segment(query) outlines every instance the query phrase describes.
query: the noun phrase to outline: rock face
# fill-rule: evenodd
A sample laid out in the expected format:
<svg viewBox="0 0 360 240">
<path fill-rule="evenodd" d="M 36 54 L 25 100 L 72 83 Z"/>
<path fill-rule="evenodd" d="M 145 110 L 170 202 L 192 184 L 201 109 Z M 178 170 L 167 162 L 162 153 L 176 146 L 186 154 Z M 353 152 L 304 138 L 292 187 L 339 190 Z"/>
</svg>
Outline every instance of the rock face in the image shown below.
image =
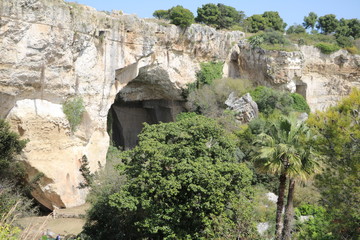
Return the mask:
<svg viewBox="0 0 360 240">
<path fill-rule="evenodd" d="M 123 15 L 119 12 L 107 14 L 88 7 L 72 3 L 66 3 L 62 0 L 0 0 L 0 118 L 6 118 L 21 136 L 30 140 L 22 156 L 28 167 L 28 181 L 32 179 L 40 172 L 44 173 L 38 188 L 32 193 L 37 200 L 50 209 L 76 206 L 85 202 L 86 190 L 77 188 L 82 179 L 79 170 L 81 157 L 86 154 L 92 171 L 98 170 L 98 163 L 104 164 L 109 138 L 106 129 L 108 112 L 118 93 L 124 101 L 164 100 L 169 101 L 182 100 L 181 89 L 186 84 L 195 80 L 195 74 L 199 67 L 199 63 L 203 61 L 219 60 L 226 61 L 232 52 L 232 47 L 237 48 L 236 44 L 244 35 L 240 32 L 220 32 L 208 27 L 193 25 L 185 30 L 169 24 L 152 20 L 143 20 L 131 15 Z M 80 125 L 74 133 L 70 132 L 69 123 L 62 111 L 62 104 L 68 99 L 78 95 L 84 100 L 86 112 Z M 236 64 L 227 64 L 228 72 L 235 72 Z"/>
<path fill-rule="evenodd" d="M 107 119 L 110 107 L 119 121 L 117 130 L 124 147 L 130 147 L 137 142 L 134 138 L 141 127 L 140 119 L 150 122 L 169 121 L 181 110 L 182 89 L 186 84 L 194 81 L 200 62 L 216 60 L 225 61 L 224 76 L 249 78 L 256 83 L 300 93 L 305 96 L 313 110 L 322 109 L 335 102 L 353 86 L 360 86 L 360 55 L 353 56 L 344 51 L 339 51 L 330 55 L 321 54 L 316 48 L 304 46 L 297 52 L 266 51 L 252 48 L 245 42 L 238 43 L 245 35 L 240 32 L 222 32 L 215 29 L 194 24 L 185 30 L 170 24 L 152 19 L 145 20 L 115 11 L 110 14 L 99 12 L 92 8 L 73 3 L 67 3 L 62 0 L 0 0 L 0 118 L 6 118 L 22 138 L 30 140 L 21 157 L 26 164 L 29 182 L 40 173 L 44 174 L 38 186 L 32 193 L 37 200 L 49 209 L 75 206 L 84 203 L 87 191 L 78 187 L 83 180 L 79 171 L 82 156 L 86 155 L 91 171 L 97 171 L 99 164 L 104 165 L 109 141 L 107 130 Z M 75 132 L 71 132 L 69 123 L 62 111 L 62 105 L 66 100 L 75 96 L 83 99 L 85 106 L 82 122 Z M 121 111 L 126 108 L 131 109 L 135 116 L 141 114 L 137 122 Z M 126 105 L 113 105 L 115 98 L 124 101 Z"/>
<path fill-rule="evenodd" d="M 311 46 L 301 46 L 298 51 L 293 52 L 277 51 L 270 51 L 257 48 L 253 48 L 245 41 L 239 43 L 239 49 L 238 57 L 240 77 L 250 79 L 259 84 L 298 93 L 305 97 L 312 110 L 322 110 L 336 103 L 342 97 L 348 94 L 351 88 L 360 86 L 360 55 L 352 55 L 345 50 L 341 50 L 329 55 L 321 53 L 319 49 Z"/>
<path fill-rule="evenodd" d="M 237 99 L 234 92 L 230 94 L 228 98 L 225 102 L 229 109 L 235 112 L 235 116 L 238 121 L 242 123 L 246 123 L 250 122 L 254 118 L 258 117 L 258 113 L 259 113 L 257 104 L 252 99 L 252 98 L 249 93 L 247 93 L 243 96 Z"/>
</svg>

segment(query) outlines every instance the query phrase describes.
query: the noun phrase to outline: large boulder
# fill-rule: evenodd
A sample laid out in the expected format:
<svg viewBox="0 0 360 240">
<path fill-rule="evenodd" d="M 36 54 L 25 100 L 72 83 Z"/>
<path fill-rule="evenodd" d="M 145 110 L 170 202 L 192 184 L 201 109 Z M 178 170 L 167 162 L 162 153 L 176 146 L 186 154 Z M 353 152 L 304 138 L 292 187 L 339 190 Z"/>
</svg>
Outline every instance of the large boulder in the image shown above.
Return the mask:
<svg viewBox="0 0 360 240">
<path fill-rule="evenodd" d="M 254 118 L 258 117 L 259 111 L 258 112 L 258 107 L 255 101 L 253 101 L 251 95 L 247 93 L 238 99 L 233 91 L 225 102 L 225 104 L 229 107 L 227 108 L 235 112 L 235 116 L 238 121 L 242 123 L 246 123 L 250 122 Z"/>
</svg>

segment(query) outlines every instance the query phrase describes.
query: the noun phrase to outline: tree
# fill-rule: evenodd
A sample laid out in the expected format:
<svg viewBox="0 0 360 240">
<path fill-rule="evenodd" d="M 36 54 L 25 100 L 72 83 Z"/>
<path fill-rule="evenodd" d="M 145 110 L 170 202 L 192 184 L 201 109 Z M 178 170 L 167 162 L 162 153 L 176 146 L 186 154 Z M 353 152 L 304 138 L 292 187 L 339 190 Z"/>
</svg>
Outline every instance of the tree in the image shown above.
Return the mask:
<svg viewBox="0 0 360 240">
<path fill-rule="evenodd" d="M 266 29 L 266 24 L 267 24 L 266 20 L 262 15 L 258 14 L 254 15 L 251 15 L 253 16 L 249 17 L 245 20 L 245 24 L 247 31 L 252 32 L 250 33 L 255 33 L 259 31 L 262 31 Z"/>
<path fill-rule="evenodd" d="M 202 116 L 191 114 L 182 114 L 176 122 L 153 125 L 146 125 L 139 136 L 139 145 L 132 150 L 125 152 L 122 158 L 125 164 L 118 167 L 125 174 L 127 181 L 120 191 L 110 196 L 110 205 L 116 208 L 118 213 L 124 218 L 118 231 L 122 233 L 123 239 L 147 238 L 156 239 L 188 239 L 211 238 L 216 219 L 222 219 L 229 223 L 235 224 L 237 220 L 232 213 L 235 205 L 231 202 L 241 196 L 247 198 L 251 179 L 251 171 L 243 164 L 236 162 L 234 155 L 235 145 L 231 136 L 226 135 L 224 131 L 215 121 Z M 248 229 L 240 229 L 238 234 Z"/>
<path fill-rule="evenodd" d="M 267 24 L 267 28 L 273 29 L 273 30 L 277 31 L 284 32 L 285 26 L 286 28 L 286 22 L 285 24 L 283 20 L 280 16 L 278 12 L 274 11 L 265 11 L 262 16 L 266 19 Z"/>
<path fill-rule="evenodd" d="M 192 12 L 190 10 L 183 7 L 179 5 L 177 5 L 169 10 L 169 18 L 172 24 L 174 24 L 183 28 L 189 27 L 194 21 L 194 16 Z"/>
<path fill-rule="evenodd" d="M 275 233 L 276 239 L 281 239 L 283 227 L 282 216 L 282 212 L 284 205 L 285 191 L 287 179 L 290 178 L 288 201 L 286 209 L 284 236 L 287 236 L 291 225 L 292 213 L 292 201 L 295 185 L 294 176 L 302 176 L 311 171 L 312 167 L 311 154 L 311 150 L 306 141 L 306 136 L 308 133 L 308 129 L 304 122 L 299 122 L 295 119 L 281 116 L 271 121 L 269 126 L 266 131 L 258 135 L 254 142 L 259 147 L 254 157 L 255 165 L 261 171 L 279 176 L 278 197 L 276 215 L 276 229 Z"/>
<path fill-rule="evenodd" d="M 202 5 L 202 7 L 197 9 L 197 13 L 196 22 L 203 23 L 210 26 L 214 26 L 217 27 L 218 25 L 218 19 L 220 15 L 220 11 L 217 5 L 215 4 L 210 3 L 208 4 Z"/>
<path fill-rule="evenodd" d="M 329 14 L 319 17 L 318 22 L 317 28 L 321 30 L 322 33 L 327 34 L 334 33 L 337 28 L 339 24 L 339 22 L 336 18 L 336 15 L 332 14 Z"/>
<path fill-rule="evenodd" d="M 314 30 L 316 22 L 317 22 L 318 17 L 316 13 L 312 12 L 310 12 L 307 17 L 306 15 L 304 18 L 303 26 L 307 29 L 310 28 L 313 30 Z"/>
<path fill-rule="evenodd" d="M 227 29 L 234 25 L 242 23 L 243 20 L 245 16 L 243 12 L 242 11 L 238 11 L 234 8 L 233 7 L 218 3 L 220 4 L 217 5 L 220 12 L 220 14 L 218 20 L 218 28 L 223 29 Z"/>
<path fill-rule="evenodd" d="M 233 7 L 218 3 L 217 5 L 209 3 L 204 5 L 200 8 L 199 7 L 197 11 L 198 15 L 196 18 L 196 21 L 202 23 L 212 26 L 213 26 L 219 29 L 227 29 L 235 25 L 237 25 L 241 24 L 243 20 L 245 15 L 242 11 L 238 11 L 234 8 Z"/>
<path fill-rule="evenodd" d="M 170 18 L 169 14 L 169 10 L 156 10 L 155 12 L 154 10 L 153 16 L 156 18 L 161 19 L 165 19 L 169 20 Z"/>
<path fill-rule="evenodd" d="M 295 34 L 306 33 L 306 31 L 304 27 L 300 25 L 293 25 L 291 26 L 290 26 L 286 32 L 288 34 Z"/>
<path fill-rule="evenodd" d="M 267 11 L 262 14 L 261 15 L 257 14 L 247 18 L 245 22 L 245 26 L 246 26 L 248 31 L 254 33 L 259 31 L 263 31 L 267 29 L 271 29 L 277 31 L 284 32 L 286 25 L 281 17 L 280 17 L 278 12 L 271 11 Z"/>
<path fill-rule="evenodd" d="M 314 145 L 321 154 L 325 157 L 323 163 L 324 167 L 322 173 L 317 176 L 316 182 L 322 196 L 322 204 L 326 208 L 332 219 L 330 226 L 330 230 L 335 239 L 355 239 L 359 234 L 360 211 L 358 207 L 360 179 L 359 177 L 360 169 L 359 161 L 360 157 L 360 113 L 360 89 L 353 89 L 350 95 L 342 100 L 338 105 L 331 108 L 324 112 L 318 112 L 309 118 L 309 124 L 317 131 L 318 136 Z"/>
</svg>

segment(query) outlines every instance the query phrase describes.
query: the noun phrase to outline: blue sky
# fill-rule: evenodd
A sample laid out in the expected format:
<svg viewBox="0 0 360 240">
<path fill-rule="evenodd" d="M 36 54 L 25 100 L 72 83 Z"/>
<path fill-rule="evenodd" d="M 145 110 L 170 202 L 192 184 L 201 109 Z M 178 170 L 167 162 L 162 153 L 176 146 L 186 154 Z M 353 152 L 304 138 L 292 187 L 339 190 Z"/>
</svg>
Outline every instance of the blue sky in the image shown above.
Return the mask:
<svg viewBox="0 0 360 240">
<path fill-rule="evenodd" d="M 121 10 L 125 13 L 131 14 L 135 14 L 142 18 L 152 17 L 152 13 L 156 10 L 161 9 L 168 9 L 176 5 L 180 5 L 191 10 L 196 17 L 196 9 L 207 3 L 222 3 L 234 7 L 238 10 L 243 10 L 248 17 L 254 14 L 260 14 L 266 11 L 278 11 L 280 15 L 288 25 L 293 25 L 294 23 L 301 24 L 303 21 L 303 17 L 313 10 L 319 16 L 332 13 L 336 15 L 338 19 L 343 18 L 349 19 L 352 18 L 360 18 L 360 0 L 220 0 L 216 1 L 206 0 L 181 0 L 183 1 L 169 0 L 162 1 L 156 0 L 129 0 L 125 1 L 107 0 L 76 0 L 76 2 L 94 7 L 98 10 L 105 10 L 109 11 L 113 10 Z"/>
</svg>

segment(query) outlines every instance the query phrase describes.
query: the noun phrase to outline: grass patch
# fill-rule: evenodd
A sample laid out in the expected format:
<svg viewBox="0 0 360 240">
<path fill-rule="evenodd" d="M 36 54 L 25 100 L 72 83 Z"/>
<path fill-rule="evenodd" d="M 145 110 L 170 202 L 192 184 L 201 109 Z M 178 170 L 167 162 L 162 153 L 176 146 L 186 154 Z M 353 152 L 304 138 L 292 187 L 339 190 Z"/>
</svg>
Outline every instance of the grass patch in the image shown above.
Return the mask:
<svg viewBox="0 0 360 240">
<path fill-rule="evenodd" d="M 271 51 L 272 50 L 278 51 L 282 51 L 291 52 L 299 50 L 293 45 L 276 44 L 261 44 L 260 46 L 262 49 Z"/>
</svg>

